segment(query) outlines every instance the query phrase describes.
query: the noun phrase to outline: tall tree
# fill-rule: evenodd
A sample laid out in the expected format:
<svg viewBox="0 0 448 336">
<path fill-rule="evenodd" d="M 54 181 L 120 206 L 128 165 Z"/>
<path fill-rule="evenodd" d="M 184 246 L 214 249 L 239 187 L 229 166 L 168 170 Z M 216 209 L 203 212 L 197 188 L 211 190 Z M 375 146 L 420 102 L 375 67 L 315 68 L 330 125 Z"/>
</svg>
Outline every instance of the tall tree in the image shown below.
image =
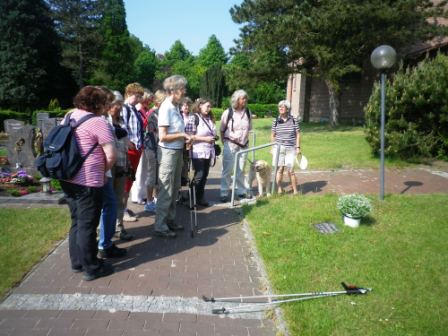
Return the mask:
<svg viewBox="0 0 448 336">
<path fill-rule="evenodd" d="M 227 58 L 225 51 L 220 42 L 215 35 L 211 35 L 206 46 L 200 50 L 197 60 L 199 64 L 206 68 L 210 68 L 212 66 L 217 64 L 222 65 L 226 64 Z"/>
<path fill-rule="evenodd" d="M 221 65 L 216 63 L 207 69 L 203 76 L 201 80 L 200 92 L 200 96 L 212 100 L 215 106 L 221 106 L 224 93 L 225 89 L 225 84 L 224 73 L 222 69 Z"/>
<path fill-rule="evenodd" d="M 56 25 L 57 31 L 62 39 L 62 48 L 63 64 L 72 71 L 74 77 L 79 87 L 84 86 L 89 80 L 97 65 L 101 44 L 101 37 L 99 31 L 99 26 L 101 18 L 101 0 L 46 0 L 50 5 Z"/>
<path fill-rule="evenodd" d="M 64 81 L 69 82 L 60 65 L 60 47 L 58 38 L 46 3 L 41 0 L 1 0 L 0 5 L 0 33 L 2 37 L 0 41 L 0 106 L 4 108 L 11 108 L 21 110 L 47 106 L 51 98 L 57 97 L 66 88 L 60 83 Z"/>
<path fill-rule="evenodd" d="M 156 73 L 156 79 L 160 81 L 169 76 L 175 74 L 179 74 L 185 76 L 188 81 L 188 95 L 194 98 L 199 95 L 200 80 L 205 70 L 202 66 L 198 65 L 194 56 L 184 46 L 181 41 L 176 40 L 169 51 L 164 54 L 162 59 L 160 60 L 159 67 Z"/>
<path fill-rule="evenodd" d="M 91 80 L 92 83 L 105 85 L 112 89 L 121 90 L 130 82 L 133 77 L 133 63 L 134 61 L 131 44 L 126 22 L 126 15 L 123 0 L 102 0 L 102 5 L 103 13 L 100 25 L 100 31 L 102 38 L 100 57 L 98 63 Z"/>
<path fill-rule="evenodd" d="M 425 40 L 436 34 L 438 29 L 427 20 L 432 17 L 445 16 L 443 7 L 445 1 L 440 2 L 437 8 L 431 0 L 411 0 L 393 1 L 371 0 L 362 1 L 352 0 L 321 0 L 317 1 L 301 0 L 244 0 L 241 5 L 234 6 L 230 11 L 234 22 L 245 25 L 241 28 L 240 43 L 244 50 L 250 50 L 253 64 L 257 62 L 257 58 L 270 52 L 277 56 L 274 60 L 280 61 L 282 71 L 300 71 L 309 70 L 308 74 L 320 76 L 326 83 L 330 96 L 331 124 L 336 125 L 338 120 L 340 82 L 348 74 L 361 71 L 363 63 L 367 61 L 372 50 L 380 44 L 390 44 L 398 50 L 405 45 L 421 40 Z M 282 74 L 277 66 L 259 67 L 276 78 Z"/>
<path fill-rule="evenodd" d="M 135 80 L 143 85 L 144 87 L 151 88 L 153 84 L 155 76 L 156 71 L 158 67 L 158 60 L 155 52 L 148 47 L 145 47 L 139 54 L 137 58 L 134 63 Z"/>
</svg>

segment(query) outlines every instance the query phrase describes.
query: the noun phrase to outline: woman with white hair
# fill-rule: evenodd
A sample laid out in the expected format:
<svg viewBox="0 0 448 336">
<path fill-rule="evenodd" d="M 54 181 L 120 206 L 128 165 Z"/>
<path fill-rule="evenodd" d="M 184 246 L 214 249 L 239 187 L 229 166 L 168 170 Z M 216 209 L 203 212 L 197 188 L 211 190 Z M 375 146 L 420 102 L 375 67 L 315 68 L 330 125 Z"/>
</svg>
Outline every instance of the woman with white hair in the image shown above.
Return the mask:
<svg viewBox="0 0 448 336">
<path fill-rule="evenodd" d="M 187 81 L 184 76 L 174 75 L 165 79 L 163 85 L 167 95 L 166 99 L 162 103 L 159 108 L 158 123 L 159 140 L 157 157 L 159 161 L 158 180 L 159 188 L 158 199 L 156 205 L 155 234 L 162 237 L 175 238 L 176 236 L 175 230 L 182 230 L 183 226 L 174 222 L 176 214 L 176 202 L 179 190 L 181 186 L 181 174 L 183 163 L 183 148 L 185 142 L 190 143 L 190 136 L 185 133 L 185 124 L 179 109 L 179 105 L 186 92 Z"/>
<path fill-rule="evenodd" d="M 287 171 L 292 185 L 293 194 L 297 194 L 297 182 L 294 170 L 294 166 L 296 155 L 301 153 L 300 146 L 300 127 L 297 119 L 290 115 L 290 104 L 287 100 L 283 100 L 278 103 L 279 115 L 273 122 L 271 130 L 271 142 L 275 142 L 280 148 L 278 162 L 278 169 L 276 179 L 276 185 L 277 183 L 279 193 L 283 192 L 282 185 L 281 185 L 283 176 L 284 168 L 287 167 Z M 274 156 L 273 161 L 273 165 L 277 163 L 276 156 L 276 148 L 273 149 Z"/>
<path fill-rule="evenodd" d="M 248 95 L 244 90 L 237 90 L 232 94 L 231 101 L 231 107 L 224 111 L 221 117 L 221 123 L 220 130 L 223 143 L 223 161 L 220 194 L 220 198 L 221 202 L 227 202 L 231 183 L 231 176 L 233 172 L 234 161 L 236 153 L 248 147 L 248 135 L 252 127 L 251 118 L 251 113 L 247 107 Z M 237 194 L 239 198 L 246 198 L 248 186 L 244 176 L 244 168 L 247 156 L 247 153 L 239 156 L 235 177 L 236 181 Z"/>
</svg>

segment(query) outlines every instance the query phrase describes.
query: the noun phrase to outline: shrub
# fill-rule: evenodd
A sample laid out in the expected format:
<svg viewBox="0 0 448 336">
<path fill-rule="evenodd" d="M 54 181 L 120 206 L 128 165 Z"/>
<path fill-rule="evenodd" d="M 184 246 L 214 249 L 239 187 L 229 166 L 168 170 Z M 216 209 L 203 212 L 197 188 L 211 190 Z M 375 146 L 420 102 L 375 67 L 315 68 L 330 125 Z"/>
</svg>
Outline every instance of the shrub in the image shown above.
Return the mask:
<svg viewBox="0 0 448 336">
<path fill-rule="evenodd" d="M 396 157 L 409 160 L 427 158 L 433 158 L 448 160 L 448 96 L 445 91 L 448 86 L 448 57 L 440 53 L 433 59 L 427 59 L 414 68 L 400 69 L 394 77 L 393 82 L 387 81 L 386 96 L 385 154 L 391 157 Z M 378 154 L 380 146 L 380 91 L 379 86 L 375 85 L 373 92 L 365 109 L 366 124 L 365 133 L 373 153 Z"/>
</svg>

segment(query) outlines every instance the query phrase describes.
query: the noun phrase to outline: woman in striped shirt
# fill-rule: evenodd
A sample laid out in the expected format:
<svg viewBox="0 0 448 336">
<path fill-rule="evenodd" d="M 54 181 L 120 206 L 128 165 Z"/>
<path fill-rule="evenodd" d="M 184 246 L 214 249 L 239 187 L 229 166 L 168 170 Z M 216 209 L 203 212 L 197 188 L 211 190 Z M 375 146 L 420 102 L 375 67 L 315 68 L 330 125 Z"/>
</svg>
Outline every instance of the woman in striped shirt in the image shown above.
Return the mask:
<svg viewBox="0 0 448 336">
<path fill-rule="evenodd" d="M 278 169 L 276 179 L 276 185 L 277 183 L 279 193 L 283 192 L 282 185 L 281 186 L 285 165 L 287 170 L 291 183 L 293 194 L 297 194 L 297 182 L 294 170 L 294 163 L 297 154 L 300 154 L 300 128 L 297 119 L 290 115 L 290 104 L 287 100 L 283 100 L 278 103 L 279 115 L 273 122 L 271 130 L 271 142 L 275 142 L 276 146 L 280 146 L 278 162 Z M 277 161 L 276 156 L 276 148 L 274 148 L 273 155 L 273 165 L 274 167 Z"/>
</svg>

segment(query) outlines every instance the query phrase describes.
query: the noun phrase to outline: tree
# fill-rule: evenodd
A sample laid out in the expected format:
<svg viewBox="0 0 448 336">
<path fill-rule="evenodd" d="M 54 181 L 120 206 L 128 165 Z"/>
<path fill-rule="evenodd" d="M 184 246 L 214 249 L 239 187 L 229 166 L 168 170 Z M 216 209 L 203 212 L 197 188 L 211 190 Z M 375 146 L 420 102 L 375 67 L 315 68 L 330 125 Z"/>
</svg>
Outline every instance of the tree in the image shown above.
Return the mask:
<svg viewBox="0 0 448 336">
<path fill-rule="evenodd" d="M 146 47 L 140 53 L 134 63 L 135 80 L 144 86 L 144 87 L 151 88 L 153 84 L 155 76 L 156 71 L 158 67 L 158 60 L 155 54 L 155 52 L 148 47 Z"/>
<path fill-rule="evenodd" d="M 331 125 L 337 124 L 338 118 L 340 84 L 343 78 L 348 74 L 361 71 L 363 64 L 375 47 L 381 44 L 391 44 L 398 50 L 402 47 L 417 41 L 426 40 L 441 30 L 428 22 L 429 17 L 445 16 L 444 2 L 440 2 L 439 6 L 434 6 L 430 0 L 414 0 L 392 1 L 370 0 L 363 1 L 351 0 L 323 0 L 319 1 L 297 0 L 244 0 L 241 5 L 233 7 L 230 11 L 234 22 L 245 25 L 241 28 L 240 42 L 242 49 L 250 52 L 254 64 L 259 57 L 271 63 L 270 58 L 262 58 L 270 53 L 275 56 L 272 66 L 258 68 L 265 73 L 272 73 L 273 78 L 278 78 L 281 72 L 274 64 L 279 65 L 283 71 L 300 71 L 306 74 L 318 76 L 325 80 L 330 95 Z"/>
<path fill-rule="evenodd" d="M 227 61 L 227 57 L 225 52 L 220 42 L 214 34 L 209 39 L 206 47 L 202 48 L 199 53 L 197 60 L 200 65 L 206 68 L 209 68 L 216 64 L 220 65 L 224 65 Z"/>
<path fill-rule="evenodd" d="M 185 76 L 188 82 L 188 95 L 194 98 L 199 96 L 200 80 L 205 69 L 197 63 L 194 57 L 184 46 L 181 41 L 176 40 L 169 51 L 165 53 L 159 64 L 159 68 L 156 72 L 156 79 L 159 81 L 163 81 L 166 77 L 176 74 Z"/>
<path fill-rule="evenodd" d="M 50 6 L 57 31 L 62 40 L 62 50 L 63 64 L 72 71 L 74 77 L 79 87 L 84 86 L 89 80 L 97 65 L 101 44 L 101 37 L 99 33 L 99 24 L 101 19 L 100 0 L 79 0 L 75 1 L 69 0 L 47 0 Z"/>
<path fill-rule="evenodd" d="M 224 94 L 225 88 L 225 83 L 224 74 L 219 64 L 215 64 L 206 70 L 203 76 L 201 81 L 200 92 L 200 97 L 211 99 L 215 106 L 221 106 L 222 100 Z"/>
<path fill-rule="evenodd" d="M 115 90 L 122 90 L 133 78 L 133 62 L 134 62 L 129 33 L 127 28 L 126 19 L 126 15 L 123 0 L 103 0 L 103 13 L 100 25 L 100 30 L 102 38 L 100 57 L 92 78 L 90 81 L 94 84 L 101 84 Z"/>
<path fill-rule="evenodd" d="M 1 0 L 0 5 L 0 34 L 2 38 L 0 42 L 0 106 L 4 108 L 11 108 L 19 110 L 29 109 L 47 106 L 51 98 L 57 97 L 62 98 L 61 94 L 68 89 L 62 84 L 71 82 L 61 65 L 59 41 L 47 6 L 43 0 Z"/>
</svg>

